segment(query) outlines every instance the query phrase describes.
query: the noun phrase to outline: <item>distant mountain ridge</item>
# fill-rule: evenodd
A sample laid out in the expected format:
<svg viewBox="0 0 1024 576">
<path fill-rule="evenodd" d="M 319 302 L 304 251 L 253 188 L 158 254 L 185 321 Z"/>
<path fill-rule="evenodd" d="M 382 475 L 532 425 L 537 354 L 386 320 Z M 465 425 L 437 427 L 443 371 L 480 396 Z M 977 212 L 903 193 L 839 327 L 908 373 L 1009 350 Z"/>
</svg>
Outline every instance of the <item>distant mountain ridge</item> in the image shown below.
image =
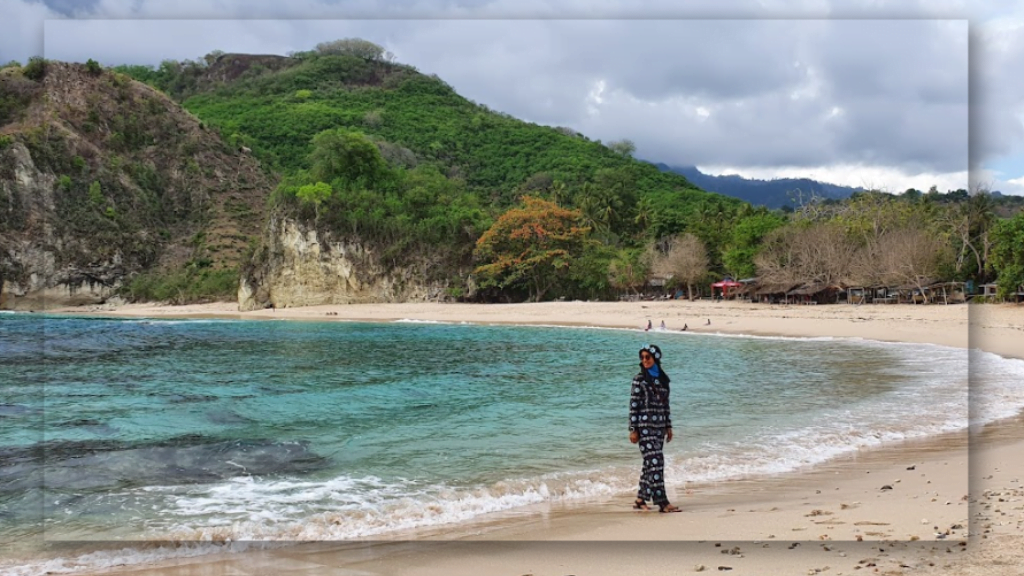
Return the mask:
<svg viewBox="0 0 1024 576">
<path fill-rule="evenodd" d="M 689 181 L 704 190 L 718 193 L 743 200 L 752 204 L 777 209 L 785 206 L 796 207 L 801 201 L 805 202 L 814 196 L 838 200 L 849 198 L 853 193 L 864 189 L 826 183 L 807 178 L 783 178 L 770 180 L 750 179 L 735 175 L 716 176 L 703 173 L 694 166 L 674 167 L 661 163 L 655 163 L 656 167 L 665 172 L 671 172 L 685 176 Z"/>
</svg>

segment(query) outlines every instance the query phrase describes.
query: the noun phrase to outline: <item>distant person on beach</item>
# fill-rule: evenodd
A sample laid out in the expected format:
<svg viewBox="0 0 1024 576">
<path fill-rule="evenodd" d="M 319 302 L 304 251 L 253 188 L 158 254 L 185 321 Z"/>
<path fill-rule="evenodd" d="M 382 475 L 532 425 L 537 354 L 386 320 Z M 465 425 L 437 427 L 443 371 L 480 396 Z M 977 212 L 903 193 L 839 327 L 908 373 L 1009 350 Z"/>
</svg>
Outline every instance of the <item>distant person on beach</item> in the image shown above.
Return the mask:
<svg viewBox="0 0 1024 576">
<path fill-rule="evenodd" d="M 660 329 L 665 330 L 666 328 L 666 324 L 664 320 L 662 320 L 660 324 Z"/>
<path fill-rule="evenodd" d="M 651 320 L 648 320 L 647 326 L 645 329 L 645 331 L 647 331 L 651 330 L 652 326 Z"/>
<path fill-rule="evenodd" d="M 709 319 L 707 319 L 706 325 L 711 325 L 711 320 Z"/>
<path fill-rule="evenodd" d="M 688 330 L 688 324 L 685 324 L 684 322 L 684 327 L 679 331 L 684 331 Z"/>
<path fill-rule="evenodd" d="M 649 510 L 648 500 L 659 507 L 659 512 L 681 512 L 679 508 L 669 503 L 665 489 L 663 444 L 673 439 L 669 400 L 669 377 L 661 368 L 661 350 L 657 345 L 647 344 L 640 351 L 640 371 L 632 380 L 629 414 L 629 438 L 631 443 L 639 445 L 643 461 L 637 496 L 632 508 L 639 510 Z"/>
</svg>

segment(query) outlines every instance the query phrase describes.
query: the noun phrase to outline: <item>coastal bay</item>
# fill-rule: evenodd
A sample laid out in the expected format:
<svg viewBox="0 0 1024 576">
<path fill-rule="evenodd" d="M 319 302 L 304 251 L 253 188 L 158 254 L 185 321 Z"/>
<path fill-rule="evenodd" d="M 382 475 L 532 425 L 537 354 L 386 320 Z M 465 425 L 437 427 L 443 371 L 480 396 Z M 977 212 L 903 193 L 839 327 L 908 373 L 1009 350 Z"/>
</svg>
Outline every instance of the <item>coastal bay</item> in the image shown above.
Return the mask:
<svg viewBox="0 0 1024 576">
<path fill-rule="evenodd" d="M 816 571 L 852 574 L 864 569 L 886 573 L 969 574 L 1013 574 L 1020 559 L 1022 508 L 1020 452 L 1024 444 L 1020 417 L 1011 417 L 975 430 L 873 449 L 814 468 L 774 478 L 760 478 L 701 486 L 677 499 L 686 512 L 676 515 L 634 513 L 620 499 L 545 506 L 459 526 L 393 535 L 387 541 L 301 544 L 290 548 L 207 556 L 111 570 L 102 573 L 159 574 L 269 574 L 288 568 L 292 573 L 478 574 L 500 565 L 509 574 L 587 574 L 672 573 L 730 568 L 736 574 L 806 573 Z M 229 303 L 174 307 L 142 305 L 64 311 L 87 315 L 196 318 L 262 318 L 270 320 L 415 321 L 600 326 L 642 330 L 648 319 L 678 332 L 684 322 L 693 333 L 811 338 L 858 338 L 881 341 L 926 343 L 978 350 L 1018 359 L 1024 355 L 1024 308 L 1009 305 L 777 306 L 724 302 L 647 301 L 615 303 L 568 302 L 512 305 L 412 304 L 321 306 L 240 313 Z"/>
</svg>

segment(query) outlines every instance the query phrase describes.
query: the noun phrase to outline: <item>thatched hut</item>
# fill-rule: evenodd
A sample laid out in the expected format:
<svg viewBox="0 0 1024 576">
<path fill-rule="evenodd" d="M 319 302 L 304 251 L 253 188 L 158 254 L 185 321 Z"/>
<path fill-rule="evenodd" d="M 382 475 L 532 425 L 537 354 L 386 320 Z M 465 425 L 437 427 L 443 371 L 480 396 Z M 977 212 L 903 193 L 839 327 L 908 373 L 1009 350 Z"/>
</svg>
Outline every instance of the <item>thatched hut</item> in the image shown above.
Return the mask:
<svg viewBox="0 0 1024 576">
<path fill-rule="evenodd" d="M 758 302 L 774 304 L 789 302 L 787 294 L 790 290 L 797 288 L 800 284 L 788 283 L 767 282 L 758 284 L 754 291 L 754 300 Z"/>
<path fill-rule="evenodd" d="M 838 303 L 842 296 L 845 296 L 845 287 L 837 284 L 829 284 L 821 282 L 809 282 L 788 291 L 787 295 L 790 299 L 792 303 L 811 304 Z"/>
</svg>

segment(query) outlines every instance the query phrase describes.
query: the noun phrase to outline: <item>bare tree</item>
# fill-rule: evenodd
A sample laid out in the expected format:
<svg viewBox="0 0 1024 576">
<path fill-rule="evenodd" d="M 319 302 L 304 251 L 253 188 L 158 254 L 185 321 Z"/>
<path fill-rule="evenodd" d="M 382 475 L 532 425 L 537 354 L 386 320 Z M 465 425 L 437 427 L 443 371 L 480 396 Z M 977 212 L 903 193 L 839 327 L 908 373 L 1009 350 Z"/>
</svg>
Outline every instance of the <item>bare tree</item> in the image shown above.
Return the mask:
<svg viewBox="0 0 1024 576">
<path fill-rule="evenodd" d="M 880 264 L 885 248 L 884 244 L 876 240 L 861 245 L 852 259 L 850 270 L 850 274 L 847 279 L 847 283 L 851 285 L 870 287 L 885 284 L 887 281 Z"/>
<path fill-rule="evenodd" d="M 767 233 L 762 242 L 762 250 L 754 257 L 754 263 L 760 283 L 764 286 L 791 286 L 797 283 L 798 272 L 797 267 L 797 258 L 794 248 L 794 240 L 798 234 L 798 229 L 793 226 L 785 226 Z"/>
<path fill-rule="evenodd" d="M 858 246 L 840 226 L 826 222 L 802 226 L 789 226 L 772 231 L 764 240 L 764 247 L 755 259 L 755 265 L 762 283 L 775 285 L 818 284 L 824 287 L 844 284 L 853 276 Z"/>
<path fill-rule="evenodd" d="M 973 187 L 967 200 L 947 207 L 938 219 L 950 234 L 953 240 L 957 245 L 954 265 L 957 272 L 961 272 L 967 265 L 968 258 L 972 259 L 972 274 L 980 275 L 984 272 L 991 243 L 989 239 L 989 231 L 995 220 L 992 196 L 986 187 Z"/>
<path fill-rule="evenodd" d="M 892 230 L 883 235 L 874 250 L 877 258 L 876 263 L 881 279 L 885 284 L 900 286 L 913 286 L 919 290 L 925 302 L 929 300 L 924 288 L 938 277 L 944 260 L 950 257 L 950 247 L 938 234 L 920 227 L 905 227 Z"/>
<path fill-rule="evenodd" d="M 824 286 L 839 286 L 844 284 L 851 275 L 852 264 L 855 260 L 858 249 L 858 244 L 846 234 L 842 228 L 833 224 L 825 224 L 810 232 L 805 240 L 806 245 L 801 248 L 807 255 L 808 267 L 806 272 L 813 282 L 817 282 Z"/>
<path fill-rule="evenodd" d="M 679 236 L 674 236 L 665 241 L 659 250 L 654 250 L 652 261 L 652 273 L 674 278 L 687 286 L 689 299 L 693 300 L 693 285 L 706 276 L 709 266 L 709 260 L 706 248 L 702 241 L 696 236 L 690 233 Z"/>
</svg>

